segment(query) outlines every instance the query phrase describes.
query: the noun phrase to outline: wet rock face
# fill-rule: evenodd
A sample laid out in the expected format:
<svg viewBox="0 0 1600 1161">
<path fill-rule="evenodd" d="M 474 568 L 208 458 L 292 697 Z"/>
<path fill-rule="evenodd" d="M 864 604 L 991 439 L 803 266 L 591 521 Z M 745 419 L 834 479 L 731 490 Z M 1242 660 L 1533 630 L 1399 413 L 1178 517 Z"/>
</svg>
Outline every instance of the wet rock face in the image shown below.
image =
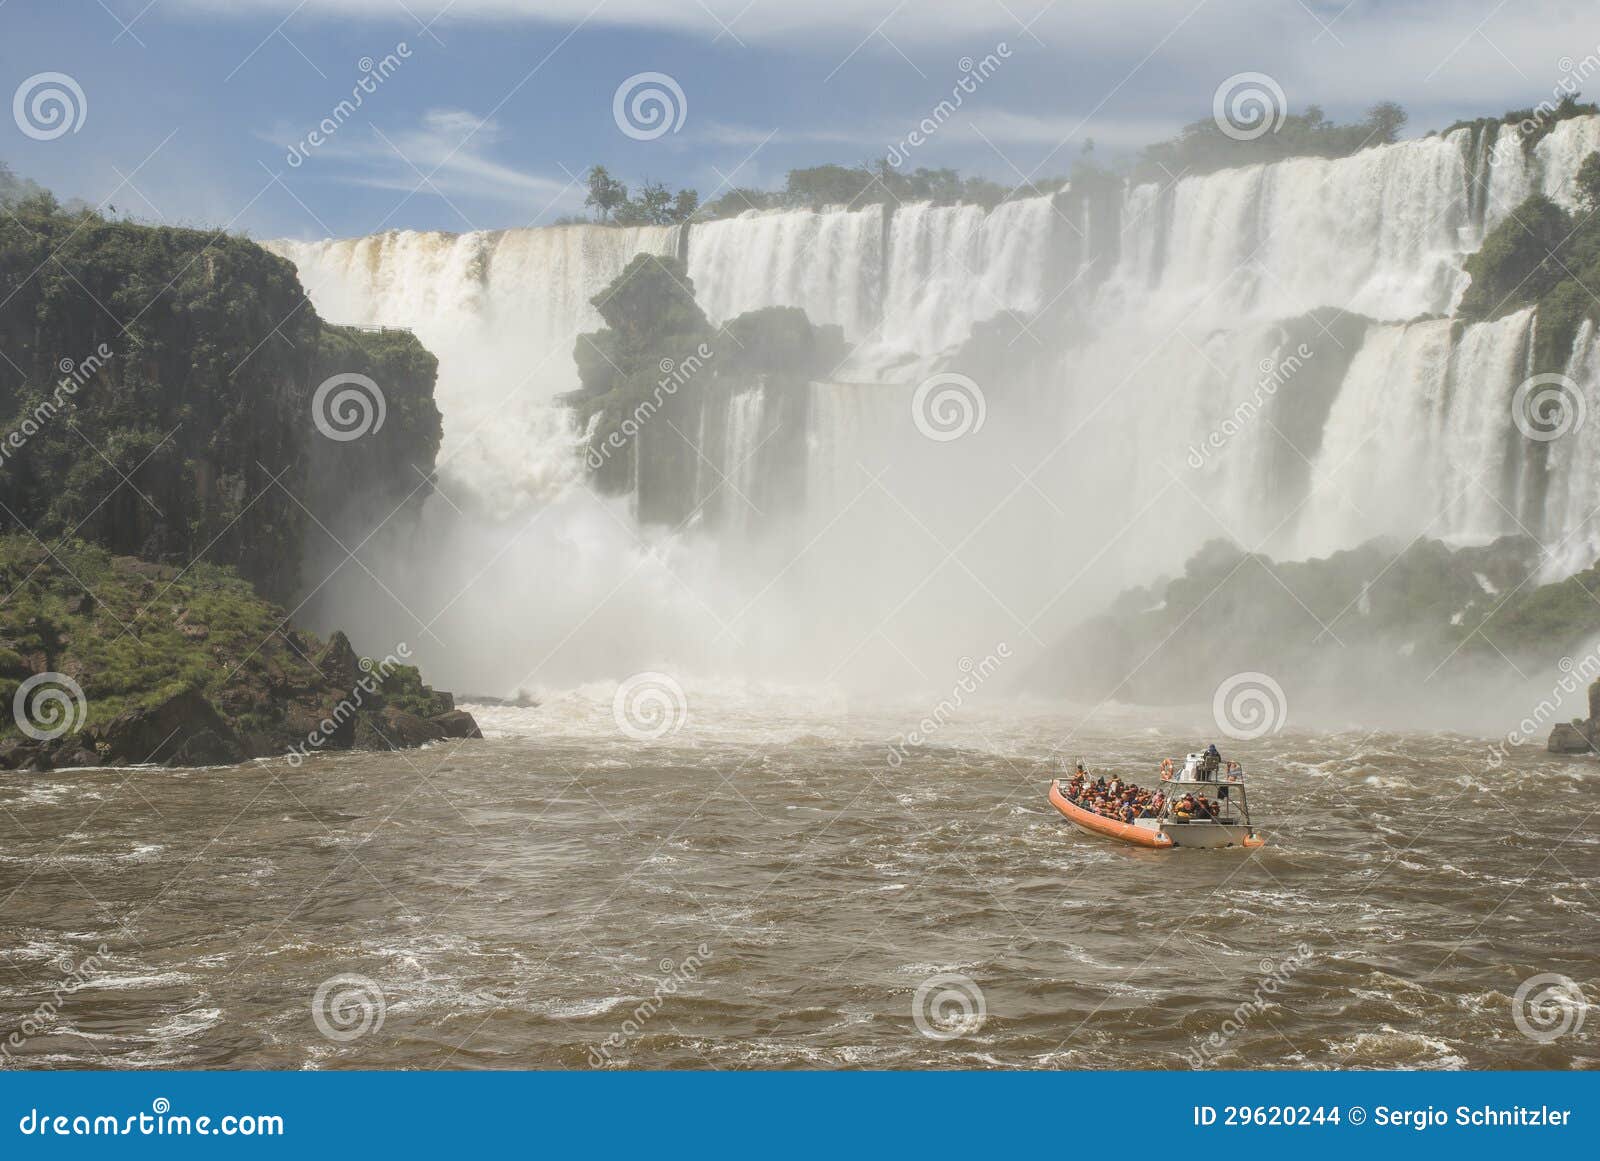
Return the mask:
<svg viewBox="0 0 1600 1161">
<path fill-rule="evenodd" d="M 1594 753 L 1594 748 L 1584 730 L 1570 723 L 1559 723 L 1553 728 L 1547 744 L 1548 752 L 1566 754 Z"/>
<path fill-rule="evenodd" d="M 326 647 L 316 659 L 316 667 L 332 687 L 346 694 L 354 690 L 363 673 L 358 655 L 345 633 L 341 630 L 333 633 Z"/>
<path fill-rule="evenodd" d="M 12 594 L 0 607 L 0 769 L 48 769 L 109 765 L 225 765 L 256 758 L 287 758 L 297 763 L 319 750 L 391 749 L 479 735 L 470 715 L 455 712 L 452 695 L 424 684 L 421 671 L 394 658 L 364 659 L 344 632 L 336 632 L 325 642 L 310 633 L 286 628 L 286 615 L 230 571 L 196 567 L 188 573 L 75 542 L 48 549 L 24 535 L 0 535 L 0 592 Z M 31 684 L 44 683 L 26 706 L 18 701 Z M 75 600 L 85 584 L 95 591 L 92 602 Z M 28 721 L 35 713 L 67 716 Z"/>
<path fill-rule="evenodd" d="M 483 735 L 477 723 L 469 712 L 462 710 L 452 710 L 431 719 L 432 724 L 442 730 L 444 737 L 463 739 L 481 739 Z"/>
<path fill-rule="evenodd" d="M 241 739 L 203 695 L 193 690 L 180 693 L 158 704 L 126 711 L 92 734 L 85 732 L 91 748 L 105 762 L 120 764 L 212 765 L 237 763 L 248 757 Z"/>
</svg>

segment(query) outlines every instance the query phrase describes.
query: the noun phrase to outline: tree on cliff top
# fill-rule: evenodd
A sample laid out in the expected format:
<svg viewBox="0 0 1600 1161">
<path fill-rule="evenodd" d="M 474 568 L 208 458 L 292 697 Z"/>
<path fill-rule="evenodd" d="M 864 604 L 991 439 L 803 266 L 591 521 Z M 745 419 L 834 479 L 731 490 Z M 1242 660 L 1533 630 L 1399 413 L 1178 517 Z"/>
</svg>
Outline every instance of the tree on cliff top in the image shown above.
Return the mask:
<svg viewBox="0 0 1600 1161">
<path fill-rule="evenodd" d="M 604 165 L 594 165 L 586 174 L 588 190 L 584 205 L 593 207 L 602 222 L 607 221 L 617 209 L 628 202 L 628 190 L 625 184 L 612 178 Z"/>
</svg>

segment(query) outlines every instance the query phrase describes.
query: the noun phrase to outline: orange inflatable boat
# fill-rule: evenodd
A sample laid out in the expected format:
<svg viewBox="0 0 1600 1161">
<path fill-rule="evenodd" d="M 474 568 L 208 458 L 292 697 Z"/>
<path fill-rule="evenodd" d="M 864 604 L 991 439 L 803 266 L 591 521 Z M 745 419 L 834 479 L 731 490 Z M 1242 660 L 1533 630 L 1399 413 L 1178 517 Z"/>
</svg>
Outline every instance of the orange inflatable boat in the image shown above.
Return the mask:
<svg viewBox="0 0 1600 1161">
<path fill-rule="evenodd" d="M 1156 827 L 1143 827 L 1110 819 L 1080 807 L 1068 800 L 1060 791 L 1058 781 L 1052 780 L 1049 792 L 1049 800 L 1066 818 L 1087 833 L 1113 838 L 1136 845 L 1160 849 L 1172 848 L 1173 839 Z"/>
</svg>

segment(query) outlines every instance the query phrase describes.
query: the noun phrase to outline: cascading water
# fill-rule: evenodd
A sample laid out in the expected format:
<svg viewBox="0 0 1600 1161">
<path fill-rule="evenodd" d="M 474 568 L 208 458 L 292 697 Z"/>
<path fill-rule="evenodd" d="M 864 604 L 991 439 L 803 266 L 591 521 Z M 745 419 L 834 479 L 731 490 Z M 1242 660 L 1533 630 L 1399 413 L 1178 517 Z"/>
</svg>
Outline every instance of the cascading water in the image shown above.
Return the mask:
<svg viewBox="0 0 1600 1161">
<path fill-rule="evenodd" d="M 472 528 L 436 503 L 429 512 L 431 545 L 451 560 L 410 604 L 448 607 L 436 627 L 471 657 L 444 656 L 433 671 L 470 689 L 571 682 L 663 664 L 817 678 L 938 685 L 953 649 L 986 654 L 1000 639 L 1040 646 L 1125 586 L 1175 572 L 1203 539 L 1219 535 L 1276 555 L 1324 554 L 1384 534 L 1480 541 L 1536 523 L 1565 569 L 1588 565 L 1600 545 L 1592 510 L 1600 501 L 1600 423 L 1535 459 L 1515 441 L 1510 396 L 1529 370 L 1533 311 L 1466 327 L 1448 318 L 1466 284 L 1462 263 L 1505 212 L 1533 190 L 1569 205 L 1576 166 L 1600 144 L 1600 117 L 1562 121 L 1529 152 L 1508 128 L 1494 139 L 1469 129 L 1331 159 L 1299 159 L 1126 189 L 1112 221 L 1064 195 L 973 206 L 754 213 L 691 227 L 685 250 L 698 301 L 716 322 L 767 305 L 801 306 L 814 322 L 841 325 L 854 352 L 799 402 L 758 381 L 720 389 L 699 422 L 695 520 L 678 532 L 636 526 L 628 505 L 599 500 L 581 486 L 577 432 L 553 395 L 574 385 L 573 337 L 599 323 L 586 303 L 637 253 L 681 250 L 676 230 L 567 227 L 459 236 L 395 233 L 355 241 L 275 244 L 298 265 L 316 307 L 330 320 L 410 325 L 441 358 L 440 403 L 447 425 L 442 484 L 452 503 L 493 513 Z M 957 440 L 930 438 L 929 416 L 912 414 L 917 382 L 945 366 L 976 378 L 985 422 Z M 1594 329 L 1583 329 L 1568 371 L 1596 410 L 1600 373 Z M 996 361 L 962 345 L 995 315 L 1017 324 Z M 365 599 L 332 591 L 339 616 Z M 1117 242 L 1092 262 L 1091 238 Z"/>
<path fill-rule="evenodd" d="M 841 325 L 850 341 L 859 341 L 874 326 L 881 296 L 883 207 L 874 206 L 866 209 L 786 212 L 750 211 L 736 218 L 707 223 L 693 228 L 688 267 L 700 303 L 713 322 L 723 322 L 745 311 L 771 306 L 792 306 L 804 309 L 812 322 Z"/>
<path fill-rule="evenodd" d="M 410 327 L 441 362 L 436 399 L 446 420 L 439 464 L 445 492 L 510 515 L 549 498 L 575 481 L 574 435 L 562 409 L 552 406 L 552 397 L 579 385 L 572 353 L 577 334 L 604 325 L 589 300 L 607 287 L 637 253 L 672 254 L 677 247 L 677 227 L 563 227 L 460 234 L 393 232 L 352 240 L 266 244 L 293 262 L 321 316 L 335 323 Z"/>
</svg>

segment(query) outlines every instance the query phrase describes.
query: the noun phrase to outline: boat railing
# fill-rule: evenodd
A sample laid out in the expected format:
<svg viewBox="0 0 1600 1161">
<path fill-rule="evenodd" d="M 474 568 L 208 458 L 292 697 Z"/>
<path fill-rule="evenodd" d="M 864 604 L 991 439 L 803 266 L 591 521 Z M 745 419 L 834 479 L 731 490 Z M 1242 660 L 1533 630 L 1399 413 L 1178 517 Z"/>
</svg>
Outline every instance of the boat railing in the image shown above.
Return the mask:
<svg viewBox="0 0 1600 1161">
<path fill-rule="evenodd" d="M 353 323 L 324 322 L 326 326 L 333 328 L 368 333 L 395 333 L 414 334 L 414 328 L 404 326 Z"/>
</svg>

